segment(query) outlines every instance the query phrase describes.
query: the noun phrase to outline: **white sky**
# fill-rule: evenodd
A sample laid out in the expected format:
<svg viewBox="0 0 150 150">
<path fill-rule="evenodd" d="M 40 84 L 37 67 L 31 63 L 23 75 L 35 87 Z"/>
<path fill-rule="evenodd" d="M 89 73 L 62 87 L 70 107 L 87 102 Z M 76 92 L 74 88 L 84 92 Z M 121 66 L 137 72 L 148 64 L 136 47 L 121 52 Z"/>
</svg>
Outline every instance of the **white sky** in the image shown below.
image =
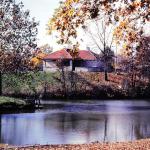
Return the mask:
<svg viewBox="0 0 150 150">
<path fill-rule="evenodd" d="M 46 25 L 48 22 L 49 18 L 51 18 L 54 12 L 54 8 L 55 10 L 59 5 L 59 1 L 61 0 L 16 0 L 16 2 L 20 2 L 22 1 L 24 5 L 24 9 L 26 10 L 26 9 L 30 10 L 30 14 L 33 19 L 34 16 L 37 22 L 38 20 L 40 24 L 39 25 L 38 30 L 39 32 L 37 37 L 38 39 L 38 46 L 45 45 L 43 44 L 48 44 L 54 48 L 54 51 L 59 49 L 64 47 L 56 43 L 56 38 L 53 36 L 47 35 L 46 30 Z M 82 48 L 83 48 L 86 46 L 83 44 L 81 44 Z"/>
</svg>

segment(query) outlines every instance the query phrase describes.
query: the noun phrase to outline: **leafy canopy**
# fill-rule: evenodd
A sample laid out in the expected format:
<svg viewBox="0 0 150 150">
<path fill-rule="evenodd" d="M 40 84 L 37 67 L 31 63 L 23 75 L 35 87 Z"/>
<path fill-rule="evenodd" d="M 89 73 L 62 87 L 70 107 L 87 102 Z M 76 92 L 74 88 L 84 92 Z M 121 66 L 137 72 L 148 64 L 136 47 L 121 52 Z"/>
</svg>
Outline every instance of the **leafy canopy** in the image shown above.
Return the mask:
<svg viewBox="0 0 150 150">
<path fill-rule="evenodd" d="M 118 45 L 119 44 L 123 45 L 124 49 L 126 49 L 127 54 L 130 55 L 131 51 L 131 50 L 134 46 L 139 44 L 139 40 L 144 33 L 144 28 L 143 30 L 144 25 L 148 23 L 150 20 L 150 1 L 148 0 L 66 0 L 62 2 L 60 2 L 60 6 L 55 10 L 54 15 L 49 21 L 48 24 L 48 30 L 50 34 L 54 31 L 58 31 L 59 35 L 59 39 L 60 43 L 67 43 L 71 37 L 76 38 L 77 36 L 77 29 L 81 27 L 85 29 L 87 20 L 91 20 L 100 19 L 102 15 L 103 16 L 105 15 L 106 20 L 105 20 L 107 25 L 111 24 L 115 26 L 115 28 L 113 32 L 115 39 Z"/>
<path fill-rule="evenodd" d="M 0 3 L 0 61 L 0 71 L 3 72 L 14 72 L 18 70 L 25 70 L 28 68 L 31 56 L 32 56 L 32 51 L 36 46 L 37 24 L 38 26 L 38 24 L 33 17 L 33 19 L 30 18 L 30 14 L 28 10 L 24 10 L 23 7 L 23 3 L 20 3 L 16 4 L 14 0 L 1 0 Z"/>
</svg>

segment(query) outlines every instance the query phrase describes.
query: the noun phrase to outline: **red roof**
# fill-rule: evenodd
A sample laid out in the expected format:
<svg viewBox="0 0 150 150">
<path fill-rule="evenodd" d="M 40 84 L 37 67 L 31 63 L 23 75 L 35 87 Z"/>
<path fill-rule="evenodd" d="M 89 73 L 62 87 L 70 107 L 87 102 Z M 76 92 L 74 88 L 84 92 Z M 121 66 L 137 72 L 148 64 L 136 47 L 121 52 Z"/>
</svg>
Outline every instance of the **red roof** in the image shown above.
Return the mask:
<svg viewBox="0 0 150 150">
<path fill-rule="evenodd" d="M 53 60 L 62 59 L 72 59 L 72 57 L 66 49 L 63 49 L 52 53 L 45 56 L 44 59 L 49 59 Z M 86 50 L 79 50 L 79 55 L 78 53 L 77 59 L 86 60 L 96 60 L 96 58 L 90 51 Z"/>
<path fill-rule="evenodd" d="M 96 58 L 90 51 L 86 50 L 80 50 L 79 52 L 78 59 L 87 60 L 96 60 Z"/>
<path fill-rule="evenodd" d="M 44 59 L 49 59 L 53 60 L 62 59 L 72 59 L 72 56 L 64 49 L 57 51 L 52 53 L 45 56 Z"/>
</svg>

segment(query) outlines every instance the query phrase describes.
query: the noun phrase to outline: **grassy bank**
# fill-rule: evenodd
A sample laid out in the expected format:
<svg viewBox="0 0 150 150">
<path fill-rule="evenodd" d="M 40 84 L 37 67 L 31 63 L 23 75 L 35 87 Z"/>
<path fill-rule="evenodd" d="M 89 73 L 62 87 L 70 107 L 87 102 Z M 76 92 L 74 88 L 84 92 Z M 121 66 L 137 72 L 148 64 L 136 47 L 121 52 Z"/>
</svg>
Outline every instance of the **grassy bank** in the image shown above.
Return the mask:
<svg viewBox="0 0 150 150">
<path fill-rule="evenodd" d="M 13 98 L 10 97 L 0 96 L 0 110 L 2 111 L 3 110 L 7 111 L 21 109 L 25 109 L 34 108 L 34 107 L 31 103 L 27 103 L 25 100 Z"/>
<path fill-rule="evenodd" d="M 146 99 L 150 98 L 150 85 L 141 83 L 140 85 L 137 81 L 135 88 L 131 87 L 131 83 L 126 81 L 125 79 L 128 78 L 124 75 L 118 75 L 114 73 L 109 73 L 108 76 L 108 81 L 104 81 L 104 73 L 82 72 L 67 72 L 67 71 L 63 73 L 58 71 L 58 72 L 53 73 L 49 72 L 33 72 L 13 74 L 3 74 L 3 83 L 2 81 L 3 89 L 3 95 L 14 97 L 23 98 L 31 97 L 29 98 L 33 99 L 35 98 L 36 95 L 37 99 L 40 95 L 43 99 L 100 99 Z"/>
</svg>

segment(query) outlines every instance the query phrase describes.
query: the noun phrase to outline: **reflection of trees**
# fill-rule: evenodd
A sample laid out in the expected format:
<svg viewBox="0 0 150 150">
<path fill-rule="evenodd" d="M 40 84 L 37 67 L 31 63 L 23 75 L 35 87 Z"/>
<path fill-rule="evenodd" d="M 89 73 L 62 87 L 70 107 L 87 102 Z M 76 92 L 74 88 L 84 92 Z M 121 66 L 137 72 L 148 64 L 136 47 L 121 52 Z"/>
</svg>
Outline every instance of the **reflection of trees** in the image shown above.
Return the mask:
<svg viewBox="0 0 150 150">
<path fill-rule="evenodd" d="M 102 141 L 109 141 L 116 140 L 114 141 L 121 140 L 129 140 L 145 138 L 147 137 L 147 130 L 149 126 L 147 119 L 145 119 L 149 117 L 145 115 L 147 114 L 141 114 L 130 115 L 132 114 L 124 115 L 117 115 L 119 116 L 108 114 L 103 115 L 95 114 L 89 114 L 66 113 L 62 113 L 58 114 L 54 114 L 54 115 L 50 117 L 46 117 L 44 121 L 45 123 L 45 128 L 49 128 L 51 131 L 54 126 L 55 129 L 61 133 L 67 134 L 66 135 L 66 136 L 72 132 L 74 132 L 77 134 L 82 134 L 85 138 L 87 142 L 93 138 L 95 138 Z M 146 117 L 144 119 L 143 115 L 144 116 Z"/>
<path fill-rule="evenodd" d="M 101 118 L 99 115 L 95 114 L 83 114 L 65 113 L 62 113 L 58 114 L 53 114 L 53 116 L 48 117 L 50 116 L 45 117 L 44 123 L 46 128 L 50 130 L 54 130 L 51 128 L 53 128 L 57 129 L 60 133 L 64 133 L 66 135 L 72 132 L 78 133 L 83 135 L 88 143 L 91 138 L 94 133 L 96 138 L 97 137 L 98 137 L 102 135 L 103 134 L 100 134 L 99 135 L 99 129 L 101 133 L 103 133 L 103 128 L 101 128 L 103 124 L 104 120 L 104 116 L 102 114 Z M 98 131 L 98 132 L 94 132 L 97 131 Z"/>
<path fill-rule="evenodd" d="M 19 142 L 20 138 L 17 139 L 18 134 L 17 129 L 18 131 L 18 126 L 17 117 L 13 116 L 11 117 L 3 116 L 3 117 L 1 116 L 0 120 L 1 130 L 1 134 L 0 132 L 1 136 L 1 140 L 0 140 L 3 144 L 4 143 L 14 144 L 16 141 Z M 3 126 L 2 124 L 2 120 L 5 122 Z M 8 124 L 5 124 L 6 123 Z"/>
<path fill-rule="evenodd" d="M 72 130 L 76 131 L 78 128 L 79 127 L 85 126 L 86 125 L 82 122 L 86 122 L 87 125 L 89 122 L 90 118 L 88 118 L 89 116 L 85 114 L 82 116 L 81 114 L 65 113 L 61 113 L 59 114 L 54 114 L 52 118 L 52 115 L 51 117 L 47 117 L 45 118 L 45 122 L 47 122 L 47 126 L 49 126 L 48 121 L 49 123 L 49 121 L 54 119 L 54 120 L 53 124 L 55 121 L 56 125 L 56 127 L 60 130 L 58 131 L 63 131 Z M 90 129 L 91 127 L 92 126 L 88 125 L 89 127 Z"/>
<path fill-rule="evenodd" d="M 2 143 L 2 137 L 1 139 L 2 134 L 1 127 L 2 129 L 2 125 L 1 116 L 0 114 L 0 143 Z"/>
<path fill-rule="evenodd" d="M 18 116 L 3 117 L 2 121 L 0 115 L 0 142 L 18 143 L 31 142 L 27 140 L 28 135 L 32 135 L 32 142 L 39 140 L 44 137 L 47 141 L 51 141 L 53 138 L 56 139 L 55 142 L 68 142 L 72 140 L 76 139 L 80 141 L 80 136 L 82 136 L 81 139 L 85 142 L 89 142 L 98 140 L 101 141 L 124 140 L 130 140 L 144 138 L 148 137 L 150 126 L 150 117 L 149 119 L 150 112 L 145 113 L 141 112 L 133 114 L 111 114 L 107 114 L 83 113 L 61 113 L 63 112 L 57 113 L 52 114 L 48 113 L 38 118 L 27 118 L 22 116 L 18 118 Z M 8 123 L 4 126 L 3 122 Z M 35 127 L 35 131 L 34 129 L 33 125 Z M 39 130 L 39 133 L 36 132 Z"/>
<path fill-rule="evenodd" d="M 104 123 L 104 143 L 106 141 L 107 135 L 107 128 L 108 120 L 106 115 Z"/>
<path fill-rule="evenodd" d="M 122 116 L 122 115 L 117 116 L 107 115 L 105 116 L 104 125 L 104 134 L 103 141 L 109 141 L 116 140 L 114 141 L 121 140 L 126 140 L 141 139 L 146 138 L 150 136 L 148 132 L 148 128 L 150 128 L 150 123 L 149 125 L 150 120 L 148 116 L 149 116 L 149 113 L 143 113 L 142 111 L 138 113 L 133 115 L 131 114 L 127 114 Z"/>
<path fill-rule="evenodd" d="M 144 138 L 143 132 L 141 132 L 140 127 L 141 129 L 141 124 L 139 123 L 135 125 L 134 130 L 136 138 L 136 139 L 140 139 Z"/>
<path fill-rule="evenodd" d="M 146 134 L 149 134 L 147 129 L 148 129 L 149 126 L 150 128 L 150 125 L 146 123 L 150 122 L 149 118 L 149 114 L 143 115 L 145 114 L 138 114 L 134 124 L 134 127 L 132 132 L 134 132 L 134 135 L 136 139 L 148 138 L 147 137 L 148 135 Z"/>
</svg>

